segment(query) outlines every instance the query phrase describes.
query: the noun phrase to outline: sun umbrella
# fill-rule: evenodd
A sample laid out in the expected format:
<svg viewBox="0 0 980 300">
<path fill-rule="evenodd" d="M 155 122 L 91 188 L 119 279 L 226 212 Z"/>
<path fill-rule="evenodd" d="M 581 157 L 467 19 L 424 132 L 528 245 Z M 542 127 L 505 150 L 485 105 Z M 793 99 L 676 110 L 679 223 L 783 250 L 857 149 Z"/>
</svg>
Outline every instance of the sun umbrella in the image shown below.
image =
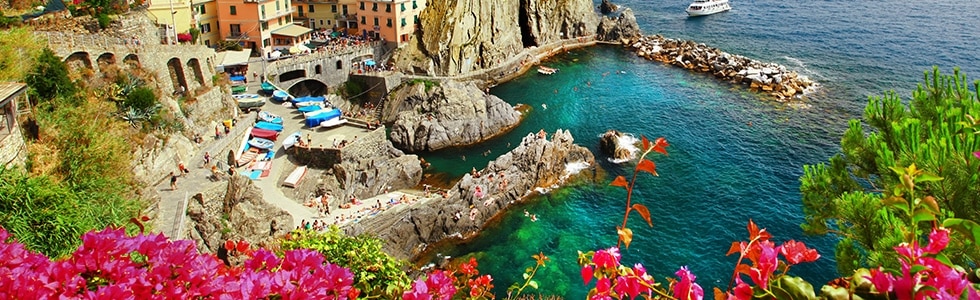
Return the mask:
<svg viewBox="0 0 980 300">
<path fill-rule="evenodd" d="M 301 52 L 300 48 L 296 46 L 292 46 L 289 50 L 290 54 L 297 54 Z"/>
<path fill-rule="evenodd" d="M 368 66 L 372 66 L 376 65 L 376 62 L 373 60 L 367 60 L 366 62 L 365 60 L 365 65 Z"/>
<path fill-rule="evenodd" d="M 274 58 L 278 58 L 283 54 L 278 50 L 276 50 L 270 53 L 270 58 L 276 59 Z"/>
</svg>

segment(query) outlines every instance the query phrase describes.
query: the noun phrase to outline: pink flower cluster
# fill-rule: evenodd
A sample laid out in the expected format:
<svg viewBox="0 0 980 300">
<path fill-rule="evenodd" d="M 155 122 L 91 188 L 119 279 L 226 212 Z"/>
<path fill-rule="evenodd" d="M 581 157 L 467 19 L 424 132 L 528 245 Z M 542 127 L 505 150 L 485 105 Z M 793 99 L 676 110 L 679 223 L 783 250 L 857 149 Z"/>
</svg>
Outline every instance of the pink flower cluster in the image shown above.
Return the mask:
<svg viewBox="0 0 980 300">
<path fill-rule="evenodd" d="M 420 278 L 413 283 L 411 290 L 404 292 L 403 296 L 403 300 L 430 300 L 434 299 L 443 300 L 448 300 L 453 298 L 457 291 L 469 288 L 469 299 L 474 299 L 493 298 L 489 292 L 493 287 L 491 275 L 485 275 L 479 276 L 478 265 L 476 259 L 471 257 L 468 262 L 461 263 L 458 267 L 458 273 L 452 270 L 436 270 L 429 272 L 425 278 Z M 458 288 L 457 284 L 466 284 Z"/>
<path fill-rule="evenodd" d="M 803 243 L 793 240 L 788 241 L 777 247 L 771 240 L 772 236 L 765 228 L 761 229 L 750 219 L 747 228 L 749 235 L 749 241 L 733 242 L 727 254 L 739 253 L 740 257 L 733 275 L 733 280 L 736 285 L 728 295 L 727 299 L 753 299 L 753 288 L 741 278 L 740 274 L 748 275 L 752 282 L 761 289 L 768 291 L 770 287 L 770 282 L 778 279 L 778 276 L 785 275 L 790 266 L 806 262 L 813 262 L 821 257 L 815 249 L 809 248 Z M 777 255 L 782 255 L 786 260 L 780 275 L 776 274 L 777 268 L 781 265 Z M 748 258 L 752 265 L 741 263 L 744 258 Z"/>
<path fill-rule="evenodd" d="M 287 251 L 282 259 L 267 250 L 261 249 L 254 251 L 241 267 L 228 267 L 213 255 L 199 253 L 194 242 L 186 240 L 169 240 L 161 234 L 127 236 L 123 229 L 108 229 L 98 232 L 89 232 L 82 236 L 82 244 L 71 256 L 55 260 L 28 250 L 22 244 L 7 241 L 10 237 L 6 230 L 0 228 L 0 299 L 50 299 L 54 298 L 105 299 L 184 299 L 201 298 L 224 299 L 258 299 L 271 297 L 285 299 L 348 299 L 358 297 L 359 291 L 352 287 L 353 275 L 350 270 L 327 263 L 322 255 L 312 250 Z"/>
<path fill-rule="evenodd" d="M 643 294 L 652 297 L 654 281 L 653 277 L 649 275 L 641 264 L 636 264 L 631 268 L 620 265 L 621 256 L 617 247 L 613 247 L 596 251 L 591 255 L 591 259 L 580 257 L 580 261 L 583 265 L 581 272 L 584 284 L 588 285 L 595 277 L 597 286 L 590 291 L 589 299 L 599 300 L 612 299 L 632 299 Z M 693 276 L 689 278 L 693 281 Z"/>
<path fill-rule="evenodd" d="M 904 243 L 894 248 L 901 257 L 901 272 L 900 276 L 884 272 L 881 267 L 871 270 L 870 280 L 878 291 L 884 293 L 894 293 L 897 299 L 960 299 L 964 292 L 967 292 L 968 299 L 980 299 L 980 294 L 970 284 L 965 275 L 934 257 L 947 247 L 949 240 L 949 230 L 944 228 L 934 228 L 929 236 L 929 244 L 923 248 L 919 246 L 917 241 L 910 244 Z"/>
</svg>

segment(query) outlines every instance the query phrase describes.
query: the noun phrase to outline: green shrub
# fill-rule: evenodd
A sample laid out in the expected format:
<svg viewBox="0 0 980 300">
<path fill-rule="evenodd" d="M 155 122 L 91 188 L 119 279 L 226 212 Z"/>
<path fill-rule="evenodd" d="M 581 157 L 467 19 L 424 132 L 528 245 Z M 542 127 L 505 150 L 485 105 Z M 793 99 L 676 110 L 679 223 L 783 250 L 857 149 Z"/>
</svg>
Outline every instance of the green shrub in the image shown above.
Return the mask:
<svg viewBox="0 0 980 300">
<path fill-rule="evenodd" d="M 65 63 L 58 57 L 54 53 L 51 49 L 45 48 L 38 57 L 36 64 L 33 69 L 25 79 L 26 83 L 31 87 L 32 94 L 44 101 L 51 100 L 58 97 L 69 97 L 74 95 L 77 88 L 68 75 L 68 69 Z M 36 97 L 34 101 L 39 101 Z"/>
<path fill-rule="evenodd" d="M 133 90 L 127 95 L 125 100 L 123 103 L 124 108 L 129 109 L 134 109 L 138 111 L 146 111 L 151 109 L 157 105 L 157 98 L 152 89 L 144 87 L 138 87 Z"/>
</svg>

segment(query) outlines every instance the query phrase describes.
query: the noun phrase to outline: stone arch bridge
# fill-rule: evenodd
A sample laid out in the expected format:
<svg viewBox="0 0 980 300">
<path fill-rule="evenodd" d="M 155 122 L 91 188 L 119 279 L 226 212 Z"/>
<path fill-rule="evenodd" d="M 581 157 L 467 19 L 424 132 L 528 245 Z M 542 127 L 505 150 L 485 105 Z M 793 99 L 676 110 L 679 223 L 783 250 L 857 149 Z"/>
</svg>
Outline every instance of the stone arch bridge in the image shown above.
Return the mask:
<svg viewBox="0 0 980 300">
<path fill-rule="evenodd" d="M 174 92 L 183 86 L 188 92 L 203 86 L 213 86 L 212 79 L 214 74 L 215 54 L 214 50 L 201 45 L 165 45 L 149 41 L 144 41 L 91 34 L 76 34 L 57 32 L 36 32 L 36 34 L 47 40 L 49 47 L 73 69 L 89 69 L 97 73 L 102 72 L 114 66 L 121 68 L 141 67 L 147 70 L 167 70 L 167 72 L 157 71 L 155 75 L 158 83 L 165 92 L 168 87 Z"/>
<path fill-rule="evenodd" d="M 390 55 L 392 48 L 382 42 L 376 42 L 344 47 L 333 46 L 308 54 L 283 58 L 266 62 L 261 66 L 260 73 L 265 75 L 268 80 L 292 93 L 307 91 L 302 89 L 313 89 L 303 85 L 317 86 L 326 91 L 326 87 L 339 85 L 347 81 L 350 74 L 356 74 L 365 61 L 369 59 L 384 61 L 379 58 Z M 249 67 L 254 71 L 256 64 Z M 301 81 L 308 84 L 300 85 Z"/>
</svg>

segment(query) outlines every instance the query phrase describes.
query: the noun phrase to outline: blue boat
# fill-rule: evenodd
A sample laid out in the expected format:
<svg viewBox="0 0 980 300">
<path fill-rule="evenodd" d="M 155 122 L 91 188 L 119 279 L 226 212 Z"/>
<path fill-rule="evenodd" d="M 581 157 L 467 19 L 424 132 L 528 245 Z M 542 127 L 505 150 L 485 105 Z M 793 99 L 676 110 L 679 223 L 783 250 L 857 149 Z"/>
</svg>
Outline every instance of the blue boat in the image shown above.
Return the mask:
<svg viewBox="0 0 980 300">
<path fill-rule="evenodd" d="M 256 148 L 268 150 L 273 148 L 275 144 L 273 141 L 267 139 L 261 138 L 253 138 L 247 142 L 249 145 Z"/>
<path fill-rule="evenodd" d="M 267 82 L 264 82 L 261 84 L 261 88 L 267 95 L 272 93 L 277 89 L 271 83 Z"/>
<path fill-rule="evenodd" d="M 317 111 L 322 109 L 322 107 L 318 105 L 313 105 L 309 106 L 302 106 L 297 108 L 298 111 L 304 113 L 310 112 Z"/>
<path fill-rule="evenodd" d="M 305 123 L 307 127 L 314 128 L 318 127 L 322 122 L 341 116 L 342 112 L 338 109 L 333 109 L 328 111 L 322 112 L 318 114 L 306 117 Z"/>
<path fill-rule="evenodd" d="M 280 90 L 276 90 L 271 94 L 273 95 L 273 99 L 279 101 L 285 101 L 290 96 L 284 91 Z"/>
<path fill-rule="evenodd" d="M 254 127 L 256 128 L 275 131 L 280 132 L 284 129 L 282 124 L 277 124 L 269 122 L 261 121 L 256 123 Z"/>
<path fill-rule="evenodd" d="M 294 98 L 291 100 L 294 104 L 298 103 L 307 102 L 322 102 L 326 99 L 325 98 L 324 96 L 306 96 L 302 97 Z"/>
</svg>

